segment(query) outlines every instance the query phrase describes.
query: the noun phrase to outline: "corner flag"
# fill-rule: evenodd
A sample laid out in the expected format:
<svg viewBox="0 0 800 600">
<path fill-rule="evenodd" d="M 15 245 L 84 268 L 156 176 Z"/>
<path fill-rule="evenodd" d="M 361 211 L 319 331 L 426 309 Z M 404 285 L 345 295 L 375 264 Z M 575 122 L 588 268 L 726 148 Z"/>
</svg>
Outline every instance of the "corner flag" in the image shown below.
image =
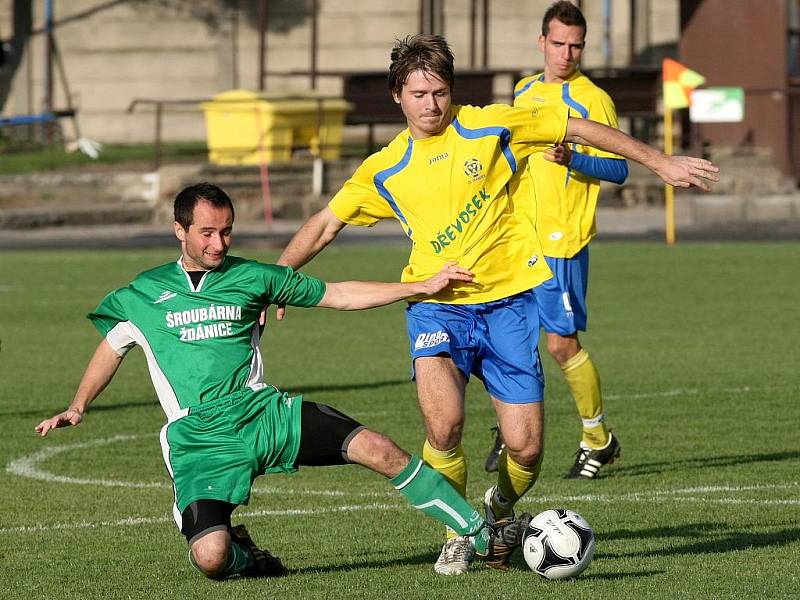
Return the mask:
<svg viewBox="0 0 800 600">
<path fill-rule="evenodd" d="M 663 60 L 662 67 L 663 93 L 664 107 L 671 109 L 685 108 L 691 105 L 691 91 L 695 88 L 701 85 L 706 81 L 704 77 L 698 73 L 691 70 L 674 60 L 668 58 Z"/>
</svg>

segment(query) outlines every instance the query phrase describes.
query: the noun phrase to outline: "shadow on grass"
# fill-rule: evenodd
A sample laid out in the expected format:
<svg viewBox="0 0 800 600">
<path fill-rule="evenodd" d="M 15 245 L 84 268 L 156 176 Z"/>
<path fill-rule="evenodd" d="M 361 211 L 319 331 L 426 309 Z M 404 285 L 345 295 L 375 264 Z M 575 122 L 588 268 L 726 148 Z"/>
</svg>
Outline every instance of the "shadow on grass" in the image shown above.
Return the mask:
<svg viewBox="0 0 800 600">
<path fill-rule="evenodd" d="M 640 539 L 669 538 L 669 537 L 692 538 L 696 540 L 684 544 L 640 552 L 620 553 L 598 553 L 597 559 L 611 559 L 636 556 L 645 557 L 725 553 L 735 551 L 774 547 L 780 547 L 800 541 L 800 531 L 796 528 L 789 528 L 777 531 L 761 533 L 738 529 L 721 523 L 696 523 L 670 527 L 663 527 L 635 530 L 623 530 L 604 532 L 603 540 Z"/>
<path fill-rule="evenodd" d="M 730 455 L 711 457 L 698 457 L 686 459 L 614 466 L 602 474 L 603 478 L 626 477 L 636 477 L 644 475 L 655 474 L 674 471 L 678 469 L 699 469 L 716 468 L 746 464 L 776 462 L 800 459 L 800 451 L 789 451 L 772 453 Z"/>
<path fill-rule="evenodd" d="M 377 389 L 411 383 L 409 379 L 396 379 L 377 382 L 330 385 L 289 386 L 279 387 L 280 391 L 305 395 L 322 392 L 352 391 Z M 112 404 L 103 404 L 101 399 L 90 407 L 88 412 L 94 413 L 146 407 L 160 407 L 157 400 L 154 396 L 146 400 L 142 400 L 123 402 L 116 402 Z M 40 418 L 45 419 L 64 410 L 65 404 L 48 408 L 41 408 L 34 410 L 8 410 L 0 411 L 0 417 Z"/>
<path fill-rule="evenodd" d="M 383 560 L 354 560 L 335 565 L 319 566 L 312 566 L 293 569 L 289 569 L 290 574 L 305 574 L 346 572 L 363 569 L 376 568 L 382 568 L 415 565 L 431 565 L 431 570 L 438 557 L 438 552 L 426 553 L 404 557 L 390 558 Z"/>
<path fill-rule="evenodd" d="M 644 578 L 663 574 L 667 571 L 642 571 L 638 572 L 629 572 L 615 573 L 599 574 L 585 573 L 580 576 L 580 580 L 611 581 L 622 581 L 637 577 L 638 578 Z"/>
</svg>

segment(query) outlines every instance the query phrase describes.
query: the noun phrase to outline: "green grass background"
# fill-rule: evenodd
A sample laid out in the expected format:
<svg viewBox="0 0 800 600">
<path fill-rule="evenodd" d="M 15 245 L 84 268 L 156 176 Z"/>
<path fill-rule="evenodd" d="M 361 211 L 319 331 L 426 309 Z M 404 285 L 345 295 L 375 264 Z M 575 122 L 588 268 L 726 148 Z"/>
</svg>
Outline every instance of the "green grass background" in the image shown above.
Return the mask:
<svg viewBox="0 0 800 600">
<path fill-rule="evenodd" d="M 593 243 L 589 301 L 590 329 L 582 338 L 601 371 L 609 422 L 622 440 L 622 459 L 595 481 L 564 481 L 579 437 L 579 422 L 557 367 L 545 356 L 547 378 L 545 461 L 540 480 L 520 506 L 530 512 L 563 505 L 578 511 L 592 524 L 599 542 L 591 568 L 574 581 L 546 582 L 525 569 L 519 556 L 510 573 L 479 569 L 460 579 L 437 576 L 432 569 L 441 541 L 440 526 L 408 507 L 383 478 L 354 466 L 303 470 L 295 475 L 260 478 L 249 506 L 239 509 L 255 540 L 282 557 L 293 573 L 282 580 L 214 582 L 203 579 L 187 562 L 185 542 L 171 520 L 171 492 L 156 436 L 163 422 L 140 350 L 132 353 L 79 428 L 56 431 L 43 441 L 33 434 L 33 425 L 66 407 L 99 337 L 84 316 L 109 289 L 125 284 L 143 269 L 178 257 L 176 249 L 129 251 L 17 251 L 0 253 L 0 453 L 4 467 L 0 472 L 0 597 L 5 598 L 411 598 L 795 598 L 800 588 L 800 418 L 797 338 L 800 333 L 800 245 L 793 243 L 682 243 L 671 249 L 655 243 Z M 263 346 L 268 382 L 336 407 L 391 435 L 407 449 L 418 451 L 424 436 L 409 371 L 402 304 L 360 313 L 291 309 L 283 323 L 270 320 Z M 306 270 L 327 279 L 397 279 L 408 250 L 397 247 L 333 245 Z M 481 470 L 494 418 L 480 381 L 469 385 L 465 449 L 470 459 L 469 497 L 474 503 L 495 479 Z M 37 464 L 48 479 L 22 477 L 6 470 L 14 460 L 49 451 Z M 243 249 L 241 254 L 274 261 L 276 254 Z"/>
</svg>

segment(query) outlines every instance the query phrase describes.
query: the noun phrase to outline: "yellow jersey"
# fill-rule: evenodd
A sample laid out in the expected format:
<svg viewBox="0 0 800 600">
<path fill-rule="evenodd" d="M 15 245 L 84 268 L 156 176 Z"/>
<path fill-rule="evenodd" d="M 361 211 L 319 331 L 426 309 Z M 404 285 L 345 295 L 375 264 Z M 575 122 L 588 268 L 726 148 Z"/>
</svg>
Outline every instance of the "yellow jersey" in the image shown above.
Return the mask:
<svg viewBox="0 0 800 600">
<path fill-rule="evenodd" d="M 531 236 L 528 216 L 515 210 L 508 191 L 508 184 L 513 175 L 524 168 L 528 156 L 562 140 L 566 133 L 567 111 L 561 107 L 515 108 L 503 105 L 479 107 L 453 105 L 451 109 L 451 122 L 441 134 L 415 141 L 407 128 L 380 151 L 367 158 L 329 203 L 329 208 L 344 223 L 370 227 L 381 219 L 393 218 L 398 220 L 412 243 L 411 255 L 400 280 L 407 282 L 423 280 L 435 274 L 447 261 L 455 261 L 475 274 L 473 282 L 458 282 L 426 301 L 456 304 L 472 304 L 494 301 L 532 288 L 551 276 L 535 236 Z"/>
<path fill-rule="evenodd" d="M 529 158 L 526 171 L 520 174 L 521 180 L 515 183 L 515 199 L 520 207 L 525 206 L 536 229 L 545 255 L 549 257 L 569 258 L 577 254 L 596 234 L 595 214 L 600 185 L 598 180 L 547 160 L 539 153 Z M 521 107 L 553 108 L 558 107 L 569 111 L 569 117 L 587 118 L 615 128 L 619 126 L 614 103 L 606 93 L 580 72 L 576 72 L 570 79 L 562 83 L 545 83 L 542 73 L 520 80 L 515 87 L 514 105 Z M 586 146 L 572 144 L 572 150 L 596 157 L 621 158 L 617 155 Z"/>
</svg>

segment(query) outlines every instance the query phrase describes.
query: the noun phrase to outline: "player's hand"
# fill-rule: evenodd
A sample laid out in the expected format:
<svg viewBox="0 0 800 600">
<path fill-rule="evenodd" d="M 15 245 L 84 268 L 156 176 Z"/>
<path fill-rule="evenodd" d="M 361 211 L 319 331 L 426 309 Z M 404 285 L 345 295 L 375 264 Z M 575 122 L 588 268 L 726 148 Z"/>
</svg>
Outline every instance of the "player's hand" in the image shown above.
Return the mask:
<svg viewBox="0 0 800 600">
<path fill-rule="evenodd" d="M 717 174 L 720 168 L 707 160 L 688 156 L 669 156 L 665 155 L 662 162 L 654 171 L 665 183 L 677 187 L 687 188 L 695 186 L 705 191 L 710 191 L 710 183 L 719 181 Z"/>
<path fill-rule="evenodd" d="M 470 271 L 457 265 L 455 260 L 447 263 L 437 274 L 422 282 L 420 282 L 423 290 L 419 293 L 426 295 L 432 295 L 444 289 L 454 281 L 460 281 L 469 282 L 473 281 L 474 274 Z"/>
<path fill-rule="evenodd" d="M 267 311 L 270 305 L 265 305 L 260 314 L 258 322 L 263 331 L 263 329 L 266 324 Z M 285 304 L 278 304 L 276 311 L 276 319 L 280 321 L 284 319 L 285 313 Z"/>
<path fill-rule="evenodd" d="M 561 143 L 544 150 L 543 155 L 546 160 L 553 162 L 562 166 L 569 167 L 572 159 L 572 151 L 567 144 Z"/>
<path fill-rule="evenodd" d="M 35 431 L 43 437 L 52 429 L 70 426 L 75 426 L 81 423 L 83 416 L 81 412 L 70 408 L 48 419 L 43 421 L 35 427 Z"/>
</svg>

